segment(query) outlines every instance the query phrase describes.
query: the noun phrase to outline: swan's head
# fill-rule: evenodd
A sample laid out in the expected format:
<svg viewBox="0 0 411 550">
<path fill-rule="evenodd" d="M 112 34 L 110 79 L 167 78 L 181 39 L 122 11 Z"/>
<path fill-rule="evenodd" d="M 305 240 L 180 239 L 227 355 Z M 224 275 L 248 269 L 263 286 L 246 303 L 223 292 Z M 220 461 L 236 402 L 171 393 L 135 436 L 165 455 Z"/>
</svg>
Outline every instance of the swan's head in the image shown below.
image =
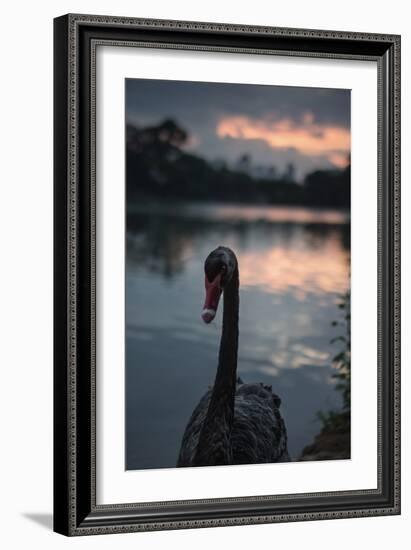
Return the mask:
<svg viewBox="0 0 411 550">
<path fill-rule="evenodd" d="M 202 318 L 205 323 L 209 324 L 215 317 L 220 297 L 222 292 L 231 279 L 237 267 L 237 260 L 233 251 L 226 247 L 220 246 L 210 253 L 206 259 L 204 264 L 206 297 L 202 313 Z"/>
</svg>

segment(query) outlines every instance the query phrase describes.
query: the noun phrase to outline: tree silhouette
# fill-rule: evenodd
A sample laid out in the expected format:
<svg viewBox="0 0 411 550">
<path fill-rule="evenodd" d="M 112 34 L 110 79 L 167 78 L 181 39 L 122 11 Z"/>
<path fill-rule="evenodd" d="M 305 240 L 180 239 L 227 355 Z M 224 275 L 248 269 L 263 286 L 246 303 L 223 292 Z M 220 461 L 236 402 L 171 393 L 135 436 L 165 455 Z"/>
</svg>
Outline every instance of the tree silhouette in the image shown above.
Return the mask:
<svg viewBox="0 0 411 550">
<path fill-rule="evenodd" d="M 318 170 L 307 175 L 302 186 L 295 182 L 295 166 L 290 162 L 284 174 L 280 175 L 274 165 L 264 172 L 253 165 L 251 156 L 247 153 L 242 154 L 234 169 L 222 160 L 214 163 L 183 149 L 189 138 L 188 132 L 172 119 L 168 118 L 157 125 L 140 128 L 129 124 L 126 129 L 126 180 L 128 201 L 139 200 L 143 198 L 163 198 L 181 200 L 192 200 L 232 202 L 318 206 L 350 207 L 350 166 L 343 170 Z"/>
</svg>

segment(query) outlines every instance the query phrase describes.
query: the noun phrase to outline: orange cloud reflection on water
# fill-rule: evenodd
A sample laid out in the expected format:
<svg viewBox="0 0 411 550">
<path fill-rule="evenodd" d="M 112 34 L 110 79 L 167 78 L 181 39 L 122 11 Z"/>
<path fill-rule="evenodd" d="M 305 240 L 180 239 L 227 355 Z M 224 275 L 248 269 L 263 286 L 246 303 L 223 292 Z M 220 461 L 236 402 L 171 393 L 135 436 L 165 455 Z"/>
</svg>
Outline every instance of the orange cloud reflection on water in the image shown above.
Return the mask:
<svg viewBox="0 0 411 550">
<path fill-rule="evenodd" d="M 321 125 L 315 122 L 311 113 L 307 113 L 299 124 L 288 118 L 272 121 L 253 118 L 241 115 L 223 117 L 219 122 L 216 130 L 218 137 L 228 137 L 246 140 L 264 140 L 272 149 L 282 149 L 293 148 L 305 155 L 326 156 L 330 162 L 340 167 L 345 167 L 348 163 L 348 154 L 350 150 L 350 132 L 348 128 L 330 125 Z"/>
<path fill-rule="evenodd" d="M 296 298 L 304 300 L 308 293 L 341 293 L 347 291 L 349 284 L 349 254 L 342 249 L 337 239 L 330 239 L 325 247 L 318 249 L 308 249 L 286 248 L 282 246 L 277 246 L 264 251 L 253 251 L 240 253 L 238 258 L 240 267 L 240 282 L 242 290 L 248 287 L 260 287 L 267 292 L 276 293 L 282 293 L 290 290 Z"/>
<path fill-rule="evenodd" d="M 328 209 L 310 209 L 302 207 L 274 206 L 254 205 L 255 206 L 233 205 L 213 205 L 209 207 L 201 205 L 204 214 L 209 218 L 226 221 L 257 222 L 261 221 L 268 222 L 283 222 L 303 224 L 308 223 L 337 224 L 343 224 L 349 222 L 349 216 L 348 212 Z M 191 213 L 195 211 L 196 207 L 194 206 L 189 209 Z M 201 211 L 196 215 L 201 216 Z"/>
</svg>

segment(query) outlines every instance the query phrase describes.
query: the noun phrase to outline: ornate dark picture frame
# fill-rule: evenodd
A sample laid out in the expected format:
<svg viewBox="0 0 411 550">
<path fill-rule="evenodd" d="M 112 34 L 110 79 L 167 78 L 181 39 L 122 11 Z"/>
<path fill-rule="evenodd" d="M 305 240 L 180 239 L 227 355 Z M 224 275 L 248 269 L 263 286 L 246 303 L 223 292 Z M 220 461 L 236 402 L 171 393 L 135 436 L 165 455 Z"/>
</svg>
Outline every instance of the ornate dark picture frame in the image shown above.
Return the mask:
<svg viewBox="0 0 411 550">
<path fill-rule="evenodd" d="M 54 530 L 65 535 L 80 535 L 322 519 L 400 514 L 400 36 L 389 35 L 264 27 L 82 15 L 65 15 L 54 20 L 54 193 L 55 281 L 54 318 Z M 95 346 L 96 305 L 95 286 L 96 276 L 95 253 L 96 246 L 95 115 L 96 49 L 101 44 L 229 52 L 376 61 L 378 65 L 378 489 L 321 493 L 114 505 L 96 505 L 96 379 Z"/>
</svg>

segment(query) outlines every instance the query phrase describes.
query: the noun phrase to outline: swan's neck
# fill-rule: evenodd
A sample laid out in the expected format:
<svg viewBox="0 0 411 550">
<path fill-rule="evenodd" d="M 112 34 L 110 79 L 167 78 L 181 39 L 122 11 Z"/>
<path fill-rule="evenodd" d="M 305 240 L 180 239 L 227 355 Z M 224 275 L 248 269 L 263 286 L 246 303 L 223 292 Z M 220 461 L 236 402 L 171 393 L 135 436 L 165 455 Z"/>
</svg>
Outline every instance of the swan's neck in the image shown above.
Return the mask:
<svg viewBox="0 0 411 550">
<path fill-rule="evenodd" d="M 213 396 L 218 403 L 223 397 L 230 406 L 230 410 L 234 411 L 234 399 L 236 384 L 238 341 L 239 292 L 239 282 L 238 271 L 237 269 L 225 290 L 224 297 L 223 322 L 219 353 L 219 362 L 214 385 Z"/>
<path fill-rule="evenodd" d="M 230 281 L 224 291 L 224 302 L 222 334 L 220 344 L 218 367 L 208 410 L 199 438 L 194 465 L 214 465 L 231 463 L 231 433 L 234 415 L 234 403 L 236 387 L 236 383 L 238 340 L 239 290 L 239 278 L 237 268 Z"/>
</svg>

